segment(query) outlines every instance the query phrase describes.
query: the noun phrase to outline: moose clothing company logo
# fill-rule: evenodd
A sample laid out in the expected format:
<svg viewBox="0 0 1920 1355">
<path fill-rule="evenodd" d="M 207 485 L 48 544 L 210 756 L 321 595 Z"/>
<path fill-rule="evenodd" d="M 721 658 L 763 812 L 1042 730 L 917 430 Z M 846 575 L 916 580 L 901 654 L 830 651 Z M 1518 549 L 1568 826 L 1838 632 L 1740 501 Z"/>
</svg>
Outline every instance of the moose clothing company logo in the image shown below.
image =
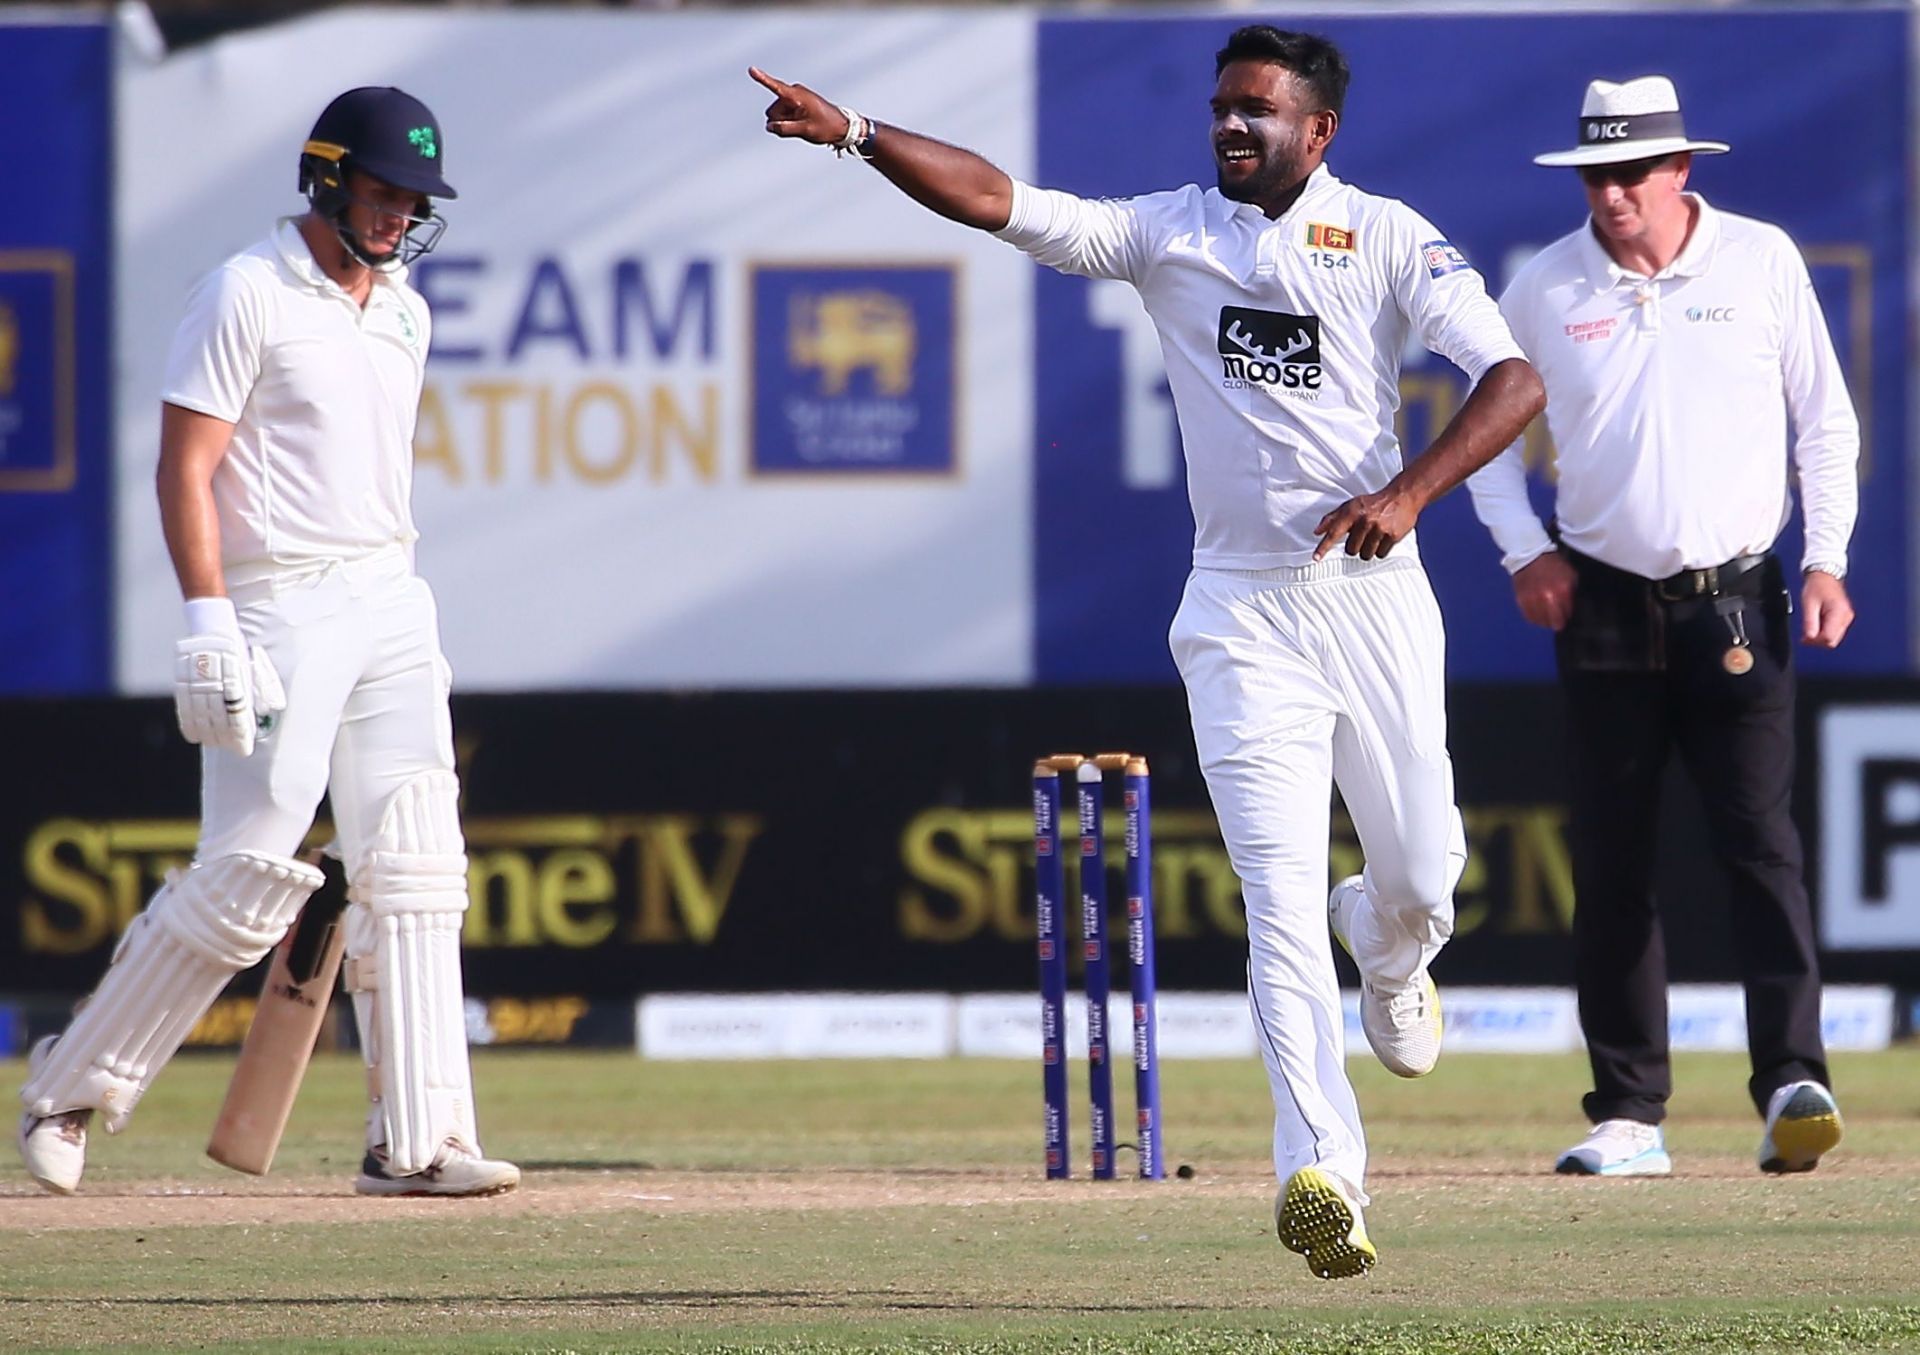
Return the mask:
<svg viewBox="0 0 1920 1355">
<path fill-rule="evenodd" d="M 1323 376 L 1320 318 L 1225 305 L 1220 314 L 1217 346 L 1223 362 L 1223 384 L 1228 390 L 1253 386 L 1303 399 L 1317 400 Z"/>
<path fill-rule="evenodd" d="M 955 287 L 952 267 L 761 267 L 752 272 L 753 435 L 751 465 L 754 472 L 951 472 L 955 465 Z"/>
</svg>

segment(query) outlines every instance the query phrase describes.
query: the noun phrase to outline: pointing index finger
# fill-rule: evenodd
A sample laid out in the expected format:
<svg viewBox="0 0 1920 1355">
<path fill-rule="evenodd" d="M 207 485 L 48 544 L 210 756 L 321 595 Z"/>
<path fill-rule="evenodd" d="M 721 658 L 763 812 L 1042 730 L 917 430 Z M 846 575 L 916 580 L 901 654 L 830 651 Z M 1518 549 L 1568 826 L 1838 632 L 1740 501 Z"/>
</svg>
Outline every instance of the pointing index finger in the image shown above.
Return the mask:
<svg viewBox="0 0 1920 1355">
<path fill-rule="evenodd" d="M 1328 514 L 1315 528 L 1315 533 L 1323 538 L 1316 549 L 1313 558 L 1316 562 L 1320 560 L 1345 538 L 1351 530 L 1355 515 L 1350 502 L 1343 504 Z"/>
<path fill-rule="evenodd" d="M 783 99 L 789 96 L 790 88 L 787 84 L 761 70 L 756 67 L 749 67 L 748 74 L 757 83 Z"/>
</svg>

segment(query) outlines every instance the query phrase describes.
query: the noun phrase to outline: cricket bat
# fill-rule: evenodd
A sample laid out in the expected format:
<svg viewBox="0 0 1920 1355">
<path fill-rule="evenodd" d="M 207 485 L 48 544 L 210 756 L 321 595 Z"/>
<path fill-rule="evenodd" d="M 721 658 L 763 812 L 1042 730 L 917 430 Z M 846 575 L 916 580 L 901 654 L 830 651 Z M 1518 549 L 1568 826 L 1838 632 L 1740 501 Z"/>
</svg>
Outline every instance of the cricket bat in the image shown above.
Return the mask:
<svg viewBox="0 0 1920 1355">
<path fill-rule="evenodd" d="M 279 1145 L 318 1036 L 341 963 L 345 940 L 342 916 L 346 903 L 344 886 L 328 868 L 328 882 L 310 898 L 293 926 L 275 949 L 258 1004 L 207 1147 L 208 1157 L 236 1171 L 266 1175 Z"/>
</svg>

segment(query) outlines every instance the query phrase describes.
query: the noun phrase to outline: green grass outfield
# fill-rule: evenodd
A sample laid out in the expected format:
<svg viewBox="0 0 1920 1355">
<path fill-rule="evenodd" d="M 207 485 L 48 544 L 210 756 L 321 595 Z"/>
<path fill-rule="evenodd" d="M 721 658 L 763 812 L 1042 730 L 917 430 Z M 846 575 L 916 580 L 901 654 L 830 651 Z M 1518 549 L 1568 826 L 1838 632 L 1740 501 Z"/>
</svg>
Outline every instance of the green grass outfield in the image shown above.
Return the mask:
<svg viewBox="0 0 1920 1355">
<path fill-rule="evenodd" d="M 522 1191 L 493 1201 L 360 1200 L 349 1193 L 363 1103 L 358 1065 L 336 1055 L 318 1061 L 272 1177 L 236 1177 L 199 1156 L 231 1061 L 185 1057 L 161 1080 L 126 1135 L 99 1140 L 81 1197 L 43 1197 L 17 1174 L 0 1179 L 0 1350 L 272 1348 L 311 1351 L 913 1350 L 950 1352 L 1141 1351 L 1400 1355 L 1404 1352 L 1920 1351 L 1920 1051 L 1836 1059 L 1848 1141 L 1817 1174 L 1769 1180 L 1751 1166 L 1759 1127 L 1744 1099 L 1742 1058 L 1683 1056 L 1668 1137 L 1678 1174 L 1667 1181 L 1603 1181 L 1552 1176 L 1551 1155 L 1578 1137 L 1585 1062 L 1573 1057 L 1456 1056 L 1417 1084 L 1392 1079 L 1368 1059 L 1353 1062 L 1374 1145 L 1370 1225 L 1382 1263 L 1360 1281 L 1320 1282 L 1272 1237 L 1267 1086 L 1255 1062 L 1174 1063 L 1165 1070 L 1168 1161 L 1195 1166 L 1191 1181 L 1048 1184 L 1039 1178 L 1039 1068 L 1027 1062 L 649 1064 L 620 1053 L 481 1053 L 475 1060 L 487 1146 L 528 1169 Z M 1085 1103 L 1076 1099 L 1075 1138 L 1084 1158 Z M 0 1087 L 18 1087 L 17 1063 L 0 1066 Z"/>
</svg>

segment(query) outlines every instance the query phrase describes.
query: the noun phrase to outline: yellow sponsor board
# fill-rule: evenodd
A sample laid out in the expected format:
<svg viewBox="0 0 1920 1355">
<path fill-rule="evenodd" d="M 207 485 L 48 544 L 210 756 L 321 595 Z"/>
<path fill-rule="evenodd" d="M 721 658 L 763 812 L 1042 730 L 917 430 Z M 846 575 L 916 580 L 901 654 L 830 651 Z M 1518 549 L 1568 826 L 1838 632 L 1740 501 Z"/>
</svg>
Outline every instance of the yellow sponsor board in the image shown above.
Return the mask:
<svg viewBox="0 0 1920 1355">
<path fill-rule="evenodd" d="M 466 916 L 464 942 L 472 950 L 713 945 L 736 898 L 743 869 L 767 828 L 760 815 L 680 814 L 501 816 L 468 820 L 469 888 L 474 905 Z M 108 945 L 123 931 L 168 873 L 189 863 L 196 827 L 192 820 L 53 818 L 39 824 L 24 842 L 26 893 L 20 913 L 20 947 L 29 954 L 74 955 Z M 1032 938 L 1032 820 L 1028 810 L 938 807 L 920 811 L 900 830 L 897 847 L 901 883 L 891 904 L 896 938 L 915 944 L 943 945 L 988 940 L 1024 943 Z M 1563 806 L 1549 804 L 1469 806 L 1464 812 L 1472 851 L 1457 891 L 1458 934 L 1546 935 L 1566 932 L 1572 915 L 1573 889 Z M 1210 811 L 1162 809 L 1153 816 L 1156 928 L 1163 941 L 1245 937 L 1239 884 Z M 1336 814 L 1330 850 L 1330 879 L 1358 872 L 1364 858 L 1349 821 Z M 309 836 L 310 846 L 329 840 L 331 827 L 322 823 Z M 834 882 L 815 880 L 809 889 L 831 891 Z M 1118 844 L 1110 844 L 1110 863 L 1118 869 Z"/>
<path fill-rule="evenodd" d="M 1033 937 L 1031 868 L 1033 820 L 1028 810 L 941 809 L 921 812 L 902 833 L 901 859 L 909 881 L 897 900 L 898 931 L 905 940 L 951 944 L 988 938 L 1019 942 Z M 1476 805 L 1463 810 L 1472 851 L 1456 894 L 1458 936 L 1482 929 L 1512 935 L 1565 933 L 1572 917 L 1573 889 L 1563 805 Z M 1156 809 L 1152 824 L 1156 933 L 1162 941 L 1246 936 L 1239 883 L 1211 812 Z M 1360 872 L 1364 857 L 1349 820 L 1336 814 L 1330 850 L 1330 880 Z M 1077 853 L 1067 854 L 1068 897 L 1076 896 Z M 1120 853 L 1109 841 L 1109 866 L 1118 870 Z"/>
<path fill-rule="evenodd" d="M 760 817 L 743 814 L 583 815 L 471 818 L 464 826 L 468 845 L 470 890 L 474 905 L 466 915 L 464 943 L 469 948 L 593 947 L 609 941 L 634 945 L 712 944 L 732 901 L 742 868 L 764 825 Z M 198 826 L 189 819 L 90 820 L 59 817 L 42 822 L 25 839 L 26 896 L 20 910 L 20 945 L 28 954 L 77 955 L 113 942 L 170 872 L 188 865 Z M 308 836 L 309 847 L 329 841 L 332 828 L 322 823 Z"/>
</svg>

